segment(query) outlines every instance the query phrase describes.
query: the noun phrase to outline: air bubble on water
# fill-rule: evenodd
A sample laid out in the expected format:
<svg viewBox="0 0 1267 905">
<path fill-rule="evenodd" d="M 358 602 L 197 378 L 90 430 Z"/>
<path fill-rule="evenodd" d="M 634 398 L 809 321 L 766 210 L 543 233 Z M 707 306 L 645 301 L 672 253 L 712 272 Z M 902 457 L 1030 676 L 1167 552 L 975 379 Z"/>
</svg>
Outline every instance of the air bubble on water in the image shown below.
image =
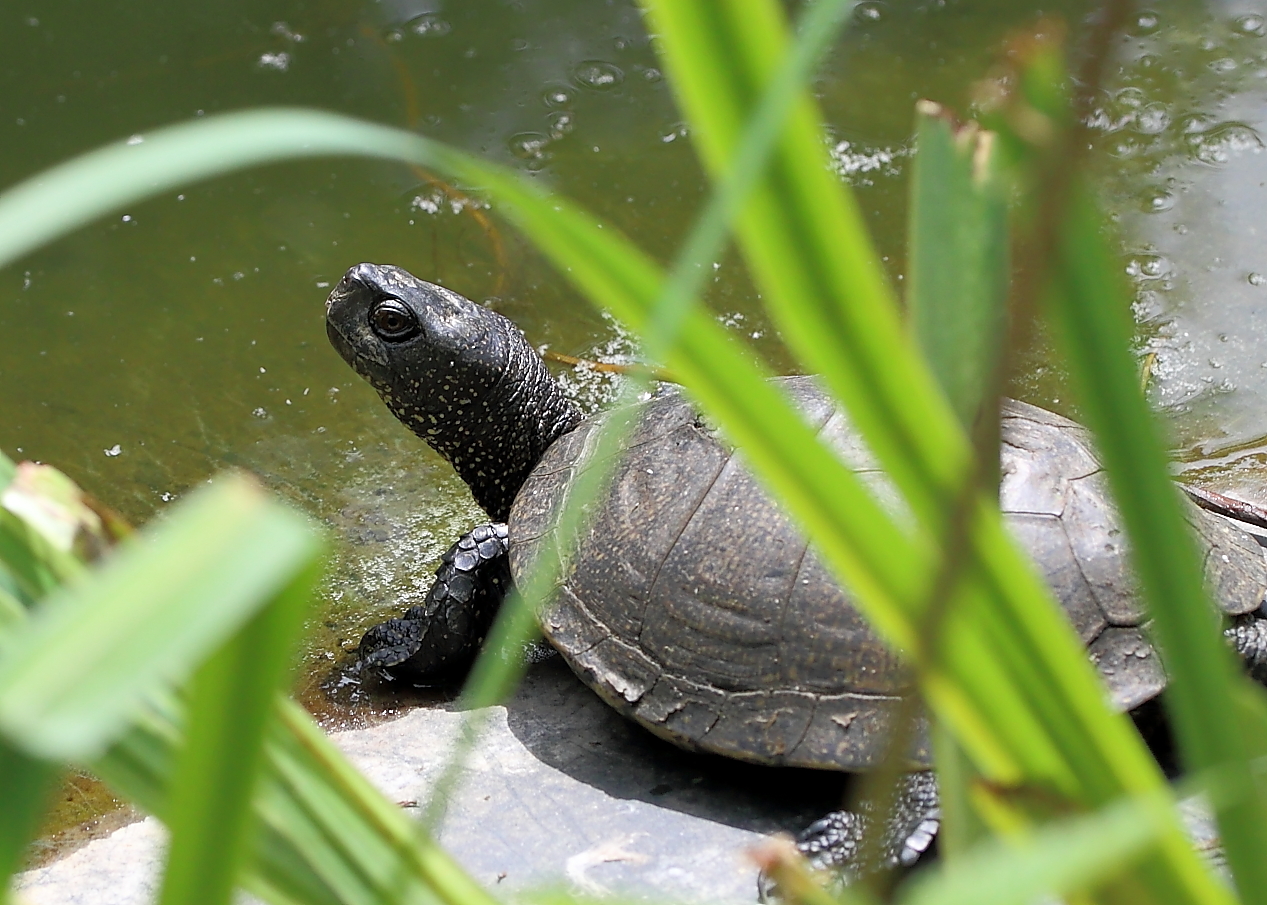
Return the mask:
<svg viewBox="0 0 1267 905">
<path fill-rule="evenodd" d="M 1238 65 L 1236 61 L 1230 58 L 1225 57 L 1213 61 L 1208 64 L 1209 69 L 1217 73 L 1223 73 L 1230 72 L 1236 69 Z"/>
<path fill-rule="evenodd" d="M 283 72 L 289 68 L 291 58 L 287 52 L 275 53 L 265 53 L 261 55 L 257 62 L 257 66 L 261 69 L 265 69 Z"/>
<path fill-rule="evenodd" d="M 1156 12 L 1149 10 L 1145 10 L 1138 13 L 1132 32 L 1137 35 L 1149 35 L 1154 33 L 1160 28 L 1160 17 Z"/>
<path fill-rule="evenodd" d="M 1212 116 L 1202 113 L 1195 113 L 1181 118 L 1178 123 L 1178 128 L 1181 133 L 1188 135 L 1194 135 L 1205 132 L 1217 123 Z"/>
<path fill-rule="evenodd" d="M 548 120 L 550 127 L 550 137 L 556 139 L 560 138 L 572 131 L 575 127 L 572 113 L 565 111 L 555 111 L 549 115 Z"/>
<path fill-rule="evenodd" d="M 531 162 L 543 162 L 548 159 L 547 148 L 551 139 L 548 135 L 534 132 L 525 132 L 512 135 L 507 141 L 507 147 L 516 158 Z"/>
<path fill-rule="evenodd" d="M 1151 103 L 1141 108 L 1135 115 L 1135 129 L 1145 134 L 1158 134 L 1162 132 L 1169 126 L 1171 119 L 1165 105 L 1158 103 Z"/>
<path fill-rule="evenodd" d="M 1175 204 L 1175 196 L 1166 190 L 1149 190 L 1144 193 L 1142 204 L 1142 210 L 1146 213 L 1158 213 L 1171 210 Z"/>
<path fill-rule="evenodd" d="M 1235 27 L 1236 31 L 1247 36 L 1262 36 L 1265 31 L 1265 21 L 1263 16 L 1253 14 L 1243 16 L 1236 20 Z"/>
<path fill-rule="evenodd" d="M 553 108 L 558 108 L 565 107 L 571 104 L 573 100 L 572 92 L 567 87 L 561 86 L 549 86 L 544 91 L 542 95 L 542 99 L 546 106 Z"/>
<path fill-rule="evenodd" d="M 1140 141 L 1135 138 L 1124 135 L 1115 140 L 1109 150 L 1111 154 L 1118 158 L 1124 159 L 1131 158 L 1141 152 L 1144 148 Z"/>
<path fill-rule="evenodd" d="M 1227 122 L 1212 127 L 1202 132 L 1188 136 L 1192 154 L 1197 160 L 1210 165 L 1220 165 L 1228 163 L 1232 158 L 1247 152 L 1258 153 L 1263 150 L 1263 142 L 1255 130 L 1245 124 L 1236 122 Z"/>
<path fill-rule="evenodd" d="M 268 417 L 267 411 L 262 407 L 258 407 L 252 410 L 252 415 L 258 418 L 263 419 Z"/>
<path fill-rule="evenodd" d="M 433 14 L 425 14 L 407 22 L 406 27 L 417 35 L 432 37 L 439 37 L 448 34 L 451 30 L 451 25 L 445 20 Z"/>
<path fill-rule="evenodd" d="M 886 17 L 886 5 L 878 0 L 865 0 L 855 6 L 853 14 L 856 23 L 864 25 L 878 23 Z"/>
<path fill-rule="evenodd" d="M 1137 109 L 1143 106 L 1147 102 L 1147 97 L 1143 90 L 1137 87 L 1132 86 L 1128 86 L 1117 92 L 1114 96 L 1114 100 L 1117 105 L 1130 109 Z"/>
<path fill-rule="evenodd" d="M 609 90 L 620 85 L 624 79 L 624 73 L 620 68 L 608 62 L 597 60 L 590 60 L 579 63 L 573 70 L 572 75 L 573 81 L 582 86 L 597 90 Z"/>
<path fill-rule="evenodd" d="M 291 30 L 287 23 L 283 21 L 278 21 L 273 23 L 270 29 L 271 33 L 293 43 L 302 43 L 306 40 L 305 36 Z"/>
<path fill-rule="evenodd" d="M 1162 255 L 1152 253 L 1135 255 L 1128 261 L 1125 270 L 1128 275 L 1139 281 L 1148 281 L 1160 279 L 1169 276 L 1171 271 L 1171 265 L 1168 259 Z"/>
<path fill-rule="evenodd" d="M 660 140 L 664 143 L 670 143 L 681 137 L 685 137 L 688 133 L 687 125 L 683 124 L 676 124 L 660 136 Z"/>
</svg>

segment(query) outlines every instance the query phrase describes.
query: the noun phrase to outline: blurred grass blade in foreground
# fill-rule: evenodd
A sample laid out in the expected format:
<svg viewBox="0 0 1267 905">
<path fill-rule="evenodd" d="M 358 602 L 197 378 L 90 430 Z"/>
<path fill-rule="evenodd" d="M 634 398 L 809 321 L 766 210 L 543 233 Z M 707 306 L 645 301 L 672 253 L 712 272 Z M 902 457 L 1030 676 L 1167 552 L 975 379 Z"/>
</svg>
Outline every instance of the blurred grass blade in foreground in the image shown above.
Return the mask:
<svg viewBox="0 0 1267 905">
<path fill-rule="evenodd" d="M 354 770 L 301 709 L 272 692 L 289 661 L 290 640 L 315 574 L 318 546 L 305 521 L 265 498 L 241 478 L 230 480 L 229 497 L 244 491 L 266 512 L 277 509 L 304 540 L 289 580 L 277 593 L 274 606 L 247 623 L 246 630 L 216 655 L 195 681 L 189 713 L 176 695 L 161 689 L 142 697 L 139 714 L 104 754 L 85 763 L 116 790 L 173 826 L 171 895 L 183 901 L 223 901 L 236 859 L 246 858 L 241 884 L 270 902 L 323 905 L 442 901 L 457 905 L 491 905 L 491 899 Z M 13 784 L 0 814 L 0 864 L 15 865 L 40 810 L 41 784 L 56 768 L 0 742 L 0 784 L 0 793 Z M 265 734 L 263 781 L 254 784 L 243 756 Z M 0 627 L 0 650 L 25 636 L 29 619 L 23 609 L 17 619 L 22 629 Z M 202 491 L 211 498 L 184 515 L 178 506 L 171 518 L 197 517 L 222 491 Z M 244 825 L 236 809 L 251 792 L 253 818 Z M 91 576 L 75 592 L 93 597 Z M 145 558 L 149 546 L 119 554 Z M 189 745 L 183 741 L 183 726 L 192 723 Z M 38 558 L 39 552 L 28 548 L 21 555 Z M 175 530 L 170 521 L 154 530 Z M 218 773 L 225 782 L 209 782 Z"/>
<path fill-rule="evenodd" d="M 0 892 L 7 889 L 10 876 L 19 868 L 27 846 L 38 829 L 45 810 L 50 803 L 55 781 L 60 772 L 56 765 L 31 757 L 0 737 L 0 817 Z"/>
<path fill-rule="evenodd" d="M 277 694 L 286 684 L 298 636 L 322 565 L 315 557 L 258 613 L 202 664 L 192 679 L 186 719 L 186 735 L 169 791 L 171 840 L 159 903 L 166 905 L 201 903 L 220 905 L 228 902 L 255 831 L 250 808 L 264 762 L 264 743 Z"/>
<path fill-rule="evenodd" d="M 1204 584 L 1202 564 L 1170 475 L 1164 444 L 1141 390 L 1136 362 L 1130 354 L 1132 297 L 1118 261 L 1106 242 L 1106 223 L 1078 164 L 1089 140 L 1082 111 L 1068 100 L 1063 59 L 1056 41 L 1040 37 L 1015 44 L 1017 68 L 1007 88 L 997 81 L 991 94 L 992 117 L 1012 150 L 1029 205 L 1024 258 L 1032 273 L 1028 287 L 1045 301 L 1058 341 L 1064 351 L 1085 420 L 1095 434 L 1111 486 L 1131 538 L 1132 562 L 1140 579 L 1171 681 L 1164 696 L 1185 764 L 1192 771 L 1214 768 L 1240 792 L 1215 807 L 1229 865 L 1244 901 L 1267 902 L 1267 798 L 1253 778 L 1248 758 L 1250 749 L 1236 708 L 1237 684 L 1249 681 L 1238 674 Z M 1079 85 L 1097 84 L 1085 73 L 1079 73 Z"/>
<path fill-rule="evenodd" d="M 1164 786 L 1160 772 L 1125 719 L 1110 714 L 1081 644 L 1002 526 L 996 501 L 982 494 L 968 522 L 970 559 L 964 582 L 941 597 L 942 623 L 934 648 L 921 651 L 918 604 L 933 595 L 878 597 L 856 581 L 849 562 L 821 533 L 823 552 L 856 592 L 865 615 L 890 639 L 904 648 L 918 672 L 926 698 L 996 788 L 1031 788 L 1040 794 L 992 796 L 989 817 L 996 829 L 1017 830 L 1024 822 L 1049 816 L 1053 800 L 1073 809 L 1105 805 L 1125 792 L 1150 794 Z M 741 246 L 772 316 L 791 347 L 846 402 L 857 427 L 906 498 L 928 540 L 944 536 L 943 528 L 970 473 L 970 446 L 899 323 L 895 303 L 852 200 L 829 169 L 813 100 L 803 96 L 763 190 L 755 193 L 741 221 Z M 763 82 L 787 41 L 779 5 L 758 0 L 741 4 L 647 0 L 654 30 L 661 36 L 666 69 L 690 122 L 694 141 L 708 170 L 722 172 L 755 87 Z M 1131 901 L 1145 888 L 1159 901 L 1224 901 L 1227 896 L 1200 866 L 1172 816 L 1161 835 L 1163 849 L 1100 893 L 1109 901 Z M 804 520 L 803 499 L 787 498 L 789 509 Z M 911 560 L 924 582 L 934 573 L 924 564 Z M 768 479 L 767 460 L 752 457 L 754 467 Z M 733 423 L 714 413 L 727 430 Z"/>
<path fill-rule="evenodd" d="M 992 135 L 970 122 L 957 126 L 945 109 L 927 100 L 916 104 L 916 154 L 913 164 L 908 222 L 908 271 L 906 277 L 906 302 L 910 326 L 935 377 L 966 431 L 971 435 L 980 418 L 997 420 L 998 373 L 1006 322 L 1006 303 L 1010 278 L 1007 199 Z M 994 442 L 979 447 L 979 454 L 995 455 L 998 428 L 984 434 Z"/>
<path fill-rule="evenodd" d="M 963 853 L 962 857 L 917 874 L 897 899 L 898 905 L 1026 905 L 1055 898 L 1079 901 L 1074 897 L 1090 890 L 1134 860 L 1156 841 L 1172 805 L 1169 795 L 1162 791 L 1145 796 L 1123 799 L 1090 814 L 1052 822 L 1020 840 L 988 840 Z"/>
<path fill-rule="evenodd" d="M 972 438 L 977 466 L 973 491 L 998 492 L 999 389 L 1002 379 L 1009 279 L 1009 236 L 1006 197 L 993 135 L 972 123 L 957 125 L 947 110 L 927 100 L 916 103 L 916 148 L 910 184 L 906 289 L 908 325 L 965 431 Z M 986 829 L 970 806 L 971 785 L 979 776 L 951 733 L 938 721 L 932 732 L 942 814 L 939 851 L 951 858 L 985 835 Z M 943 564 L 944 585 L 962 570 L 966 550 L 946 551 L 959 560 Z M 947 536 L 963 536 L 965 509 L 961 505 L 957 524 L 948 525 Z"/>
<path fill-rule="evenodd" d="M 41 602 L 29 623 L 15 631 L 0 656 L 0 731 L 32 755 L 64 760 L 92 758 L 123 732 L 152 690 L 188 677 L 194 666 L 321 553 L 322 547 L 307 520 L 267 497 L 251 479 L 230 475 L 193 494 L 142 539 L 120 548 L 88 582 L 67 585 Z"/>
</svg>

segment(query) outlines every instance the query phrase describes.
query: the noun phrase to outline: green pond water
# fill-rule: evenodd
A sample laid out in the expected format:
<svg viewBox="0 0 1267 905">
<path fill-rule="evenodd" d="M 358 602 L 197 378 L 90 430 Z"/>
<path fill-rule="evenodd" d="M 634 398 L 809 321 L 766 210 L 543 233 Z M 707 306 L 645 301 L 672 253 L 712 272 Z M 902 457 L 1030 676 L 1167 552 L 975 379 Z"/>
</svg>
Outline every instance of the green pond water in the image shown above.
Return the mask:
<svg viewBox="0 0 1267 905">
<path fill-rule="evenodd" d="M 108 217 L 0 272 L 0 446 L 9 456 L 53 462 L 134 522 L 142 523 L 221 468 L 244 467 L 331 528 L 337 553 L 305 646 L 300 696 L 331 725 L 359 718 L 345 651 L 367 626 L 421 599 L 439 553 L 481 516 L 446 465 L 399 425 L 326 344 L 321 304 L 345 268 L 360 261 L 391 262 L 487 303 L 516 320 L 535 344 L 574 355 L 620 359 L 637 351 L 616 324 L 596 313 L 479 201 L 402 165 L 323 159 L 273 166 L 186 187 Z M 18 2 L 0 8 L 7 52 L 0 64 L 0 185 L 11 184 L 82 150 L 196 116 L 268 104 L 316 106 L 411 128 L 516 168 L 590 207 L 664 261 L 674 252 L 704 193 L 702 178 L 636 6 L 613 0 L 230 0 L 213 4 Z M 1264 3 L 1160 4 L 1135 16 L 1094 119 L 1102 193 L 1122 232 L 1122 266 L 1136 282 L 1139 350 L 1156 354 L 1150 394 L 1172 433 L 1177 456 L 1197 480 L 1264 502 L 1267 498 L 1267 252 L 1261 234 L 1267 178 L 1267 45 Z M 1086 3 L 864 2 L 814 84 L 827 118 L 834 164 L 857 191 L 894 280 L 900 279 L 913 103 L 924 96 L 964 111 L 972 84 L 993 65 L 1007 33 L 1034 24 L 1038 8 L 1082 29 Z M 730 254 L 718 262 L 708 299 L 720 319 L 784 370 L 796 369 L 763 316 L 738 260 Z M 1077 413 L 1042 345 L 1025 351 L 1013 391 L 1030 401 Z M 101 808 L 102 794 L 70 784 L 65 822 Z M 600 405 L 610 386 L 568 376 L 587 405 Z"/>
</svg>

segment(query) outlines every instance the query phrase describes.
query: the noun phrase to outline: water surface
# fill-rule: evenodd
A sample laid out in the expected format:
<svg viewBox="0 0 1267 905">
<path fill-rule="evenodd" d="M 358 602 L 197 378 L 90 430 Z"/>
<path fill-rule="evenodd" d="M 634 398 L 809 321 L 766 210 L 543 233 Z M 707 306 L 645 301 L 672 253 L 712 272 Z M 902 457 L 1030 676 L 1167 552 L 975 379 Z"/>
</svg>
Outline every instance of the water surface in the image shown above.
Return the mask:
<svg viewBox="0 0 1267 905">
<path fill-rule="evenodd" d="M 481 516 L 447 466 L 398 425 L 326 344 L 321 316 L 324 297 L 346 267 L 364 260 L 395 263 L 492 306 L 518 321 L 535 345 L 598 358 L 632 351 L 616 324 L 596 313 L 480 201 L 409 167 L 379 162 L 323 160 L 267 167 L 189 187 L 118 213 L 0 272 L 0 447 L 11 456 L 52 461 L 135 522 L 145 522 L 214 472 L 245 467 L 332 529 L 338 550 L 304 653 L 303 700 L 336 723 L 355 689 L 339 666 L 364 627 L 421 598 L 440 551 Z M 675 251 L 705 188 L 637 8 L 627 2 L 580 0 L 343 0 L 227 2 L 197 7 L 150 2 L 82 4 L 49 0 L 5 5 L 0 24 L 10 38 L 0 70 L 0 184 L 10 184 L 75 153 L 171 122 L 264 104 L 309 105 L 411 128 L 510 166 L 584 203 L 664 261 Z M 1267 49 L 1261 3 L 1166 4 L 1140 13 L 1118 47 L 1120 62 L 1097 115 L 1094 162 L 1122 237 L 1122 265 L 1136 282 L 1140 350 L 1157 353 L 1150 394 L 1195 478 L 1267 501 L 1267 260 L 1259 225 L 1267 179 Z M 972 83 L 991 68 L 1007 33 L 1034 23 L 1039 3 L 993 2 L 864 2 L 816 81 L 840 178 L 854 184 L 892 277 L 900 281 L 913 103 L 924 96 L 965 111 Z M 795 371 L 732 253 L 718 261 L 708 300 L 724 323 L 749 339 L 782 371 Z M 1029 400 L 1077 413 L 1041 341 L 1023 355 L 1013 391 Z M 1080 32 L 1086 3 L 1041 3 Z M 604 388 L 582 386 L 592 404 Z"/>
</svg>

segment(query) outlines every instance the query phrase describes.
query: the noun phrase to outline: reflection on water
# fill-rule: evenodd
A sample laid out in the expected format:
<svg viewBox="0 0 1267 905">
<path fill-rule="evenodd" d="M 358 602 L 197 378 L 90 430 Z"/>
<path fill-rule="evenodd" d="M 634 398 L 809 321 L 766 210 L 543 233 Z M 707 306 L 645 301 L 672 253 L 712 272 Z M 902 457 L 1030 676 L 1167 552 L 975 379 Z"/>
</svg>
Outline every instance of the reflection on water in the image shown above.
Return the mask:
<svg viewBox="0 0 1267 905">
<path fill-rule="evenodd" d="M 1096 114 L 1095 125 L 1103 134 L 1104 166 L 1127 242 L 1124 268 L 1137 285 L 1136 318 L 1141 327 L 1141 350 L 1156 353 L 1150 397 L 1166 416 L 1177 448 L 1197 477 L 1260 499 L 1267 498 L 1263 453 L 1267 439 L 1267 298 L 1263 287 L 1267 265 L 1262 238 L 1267 163 L 1262 135 L 1267 104 L 1267 47 L 1262 10 L 1254 4 L 1226 3 L 1204 16 L 1181 10 L 1145 13 L 1125 46 L 1121 81 Z"/>
<path fill-rule="evenodd" d="M 335 723 L 355 694 L 339 665 L 363 628 L 418 598 L 441 551 L 480 515 L 447 467 L 397 423 L 325 343 L 321 302 L 345 268 L 362 260 L 396 263 L 491 305 L 517 321 L 535 344 L 582 357 L 629 357 L 630 341 L 587 305 L 481 202 L 424 172 L 375 161 L 304 161 L 214 180 L 129 208 L 0 273 L 0 444 L 8 454 L 56 462 L 97 495 L 140 523 L 219 468 L 248 467 L 330 527 L 339 547 L 306 648 L 302 696 Z M 705 188 L 636 7 L 623 0 L 381 0 L 232 0 L 207 6 L 47 0 L 0 9 L 8 43 L 0 71 L 0 184 L 9 184 L 76 152 L 176 120 L 262 104 L 311 105 L 414 128 L 532 175 L 601 214 L 663 261 L 675 251 Z M 1094 115 L 1104 192 L 1124 233 L 1123 269 L 1136 282 L 1141 351 L 1157 353 L 1151 392 L 1187 459 L 1210 468 L 1199 476 L 1267 500 L 1267 351 L 1258 340 L 1267 314 L 1267 259 L 1257 221 L 1267 183 L 1264 9 L 1232 2 L 1142 12 L 1121 46 L 1122 69 Z M 927 96 L 960 111 L 1008 32 L 1033 20 L 1036 2 L 918 3 L 864 2 L 817 80 L 836 170 L 856 188 L 890 273 L 900 281 L 913 102 Z M 779 370 L 793 370 L 732 252 L 717 262 L 708 297 L 724 325 L 754 342 Z M 1059 372 L 1040 347 L 1026 352 L 1016 391 L 1037 402 L 1069 409 Z M 593 405 L 610 386 L 583 373 L 566 378 Z M 1078 28 L 1086 3 L 1042 3 Z"/>
</svg>

